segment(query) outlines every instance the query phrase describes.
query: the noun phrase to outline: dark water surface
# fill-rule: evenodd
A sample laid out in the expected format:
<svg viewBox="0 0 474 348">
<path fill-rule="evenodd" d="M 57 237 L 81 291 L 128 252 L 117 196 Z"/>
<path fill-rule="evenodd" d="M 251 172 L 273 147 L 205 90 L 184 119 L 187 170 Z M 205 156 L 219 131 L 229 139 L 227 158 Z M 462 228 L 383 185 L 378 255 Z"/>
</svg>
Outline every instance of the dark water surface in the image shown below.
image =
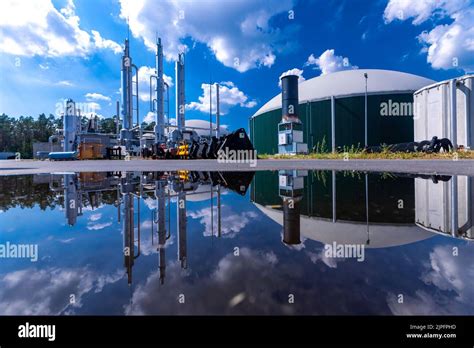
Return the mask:
<svg viewBox="0 0 474 348">
<path fill-rule="evenodd" d="M 402 175 L 398 174 L 318 171 L 290 171 L 247 173 L 207 173 L 180 172 L 120 173 L 67 173 L 27 176 L 0 176 L 0 315 L 80 314 L 278 314 L 349 315 L 372 314 L 474 314 L 474 229 L 473 225 L 474 177 L 453 177 Z"/>
</svg>

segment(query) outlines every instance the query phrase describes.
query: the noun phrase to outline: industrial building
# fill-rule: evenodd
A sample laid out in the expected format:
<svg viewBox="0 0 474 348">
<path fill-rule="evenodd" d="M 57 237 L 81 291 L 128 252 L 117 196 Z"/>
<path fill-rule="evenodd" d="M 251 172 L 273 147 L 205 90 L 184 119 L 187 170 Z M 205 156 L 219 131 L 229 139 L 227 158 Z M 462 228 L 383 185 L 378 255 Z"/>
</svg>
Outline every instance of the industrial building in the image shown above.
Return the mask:
<svg viewBox="0 0 474 348">
<path fill-rule="evenodd" d="M 328 151 L 351 146 L 363 148 L 365 144 L 365 113 L 367 109 L 367 145 L 389 144 L 414 141 L 413 110 L 413 93 L 423 87 L 434 83 L 434 81 L 420 76 L 395 71 L 368 69 L 342 71 L 313 78 L 298 84 L 299 96 L 298 107 L 295 111 L 302 125 L 303 138 L 301 142 L 307 144 L 308 151 L 312 151 L 325 143 Z M 259 154 L 274 154 L 279 152 L 278 126 L 282 118 L 282 94 L 280 93 L 265 104 L 250 118 L 249 125 L 251 141 Z M 282 89 L 285 86 L 282 77 Z"/>
</svg>

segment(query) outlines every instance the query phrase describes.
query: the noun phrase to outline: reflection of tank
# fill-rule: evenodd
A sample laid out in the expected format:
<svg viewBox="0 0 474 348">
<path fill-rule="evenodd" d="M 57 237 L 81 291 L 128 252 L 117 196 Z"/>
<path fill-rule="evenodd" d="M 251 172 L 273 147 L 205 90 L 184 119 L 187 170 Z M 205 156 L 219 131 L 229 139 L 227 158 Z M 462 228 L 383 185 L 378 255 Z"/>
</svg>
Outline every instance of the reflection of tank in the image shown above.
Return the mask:
<svg viewBox="0 0 474 348">
<path fill-rule="evenodd" d="M 415 190 L 416 224 L 426 230 L 437 233 L 448 234 L 455 237 L 460 237 L 470 239 L 474 239 L 474 229 L 473 225 L 474 207 L 474 177 L 459 176 L 458 177 L 446 178 L 442 181 L 438 180 L 428 180 L 419 178 L 415 179 Z"/>
<path fill-rule="evenodd" d="M 300 185 L 294 185 L 291 191 L 288 184 L 293 178 L 270 172 L 257 173 L 252 186 L 252 200 L 263 213 L 282 226 L 296 224 L 294 216 L 288 214 L 288 210 L 271 188 L 272 185 L 279 184 L 279 196 L 296 197 L 295 191 L 299 194 L 300 200 L 296 207 L 300 211 L 299 228 L 302 237 L 328 244 L 335 242 L 339 244 L 363 244 L 367 248 L 377 248 L 401 245 L 411 243 L 431 237 L 432 234 L 417 227 L 414 223 L 414 195 L 412 178 L 397 178 L 393 177 L 381 178 L 380 174 L 370 175 L 365 181 L 363 175 L 344 173 L 333 173 L 329 171 L 309 172 L 305 185 L 296 175 L 296 181 Z M 404 209 L 397 209 L 397 203 L 399 198 L 404 201 Z M 384 216 L 379 211 L 385 211 Z M 297 238 L 287 238 L 293 241 Z M 399 216 L 393 214 L 398 212 Z"/>
</svg>

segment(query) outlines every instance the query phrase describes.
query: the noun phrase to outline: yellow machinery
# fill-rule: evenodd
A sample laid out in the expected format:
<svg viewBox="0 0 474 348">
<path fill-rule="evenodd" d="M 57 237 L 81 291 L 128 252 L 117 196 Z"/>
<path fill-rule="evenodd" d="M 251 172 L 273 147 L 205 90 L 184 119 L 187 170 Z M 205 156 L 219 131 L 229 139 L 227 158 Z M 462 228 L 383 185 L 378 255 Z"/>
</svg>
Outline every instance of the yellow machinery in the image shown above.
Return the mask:
<svg viewBox="0 0 474 348">
<path fill-rule="evenodd" d="M 186 143 L 182 143 L 178 146 L 177 150 L 177 154 L 178 158 L 182 158 L 182 159 L 190 157 L 189 156 L 189 145 Z"/>
</svg>

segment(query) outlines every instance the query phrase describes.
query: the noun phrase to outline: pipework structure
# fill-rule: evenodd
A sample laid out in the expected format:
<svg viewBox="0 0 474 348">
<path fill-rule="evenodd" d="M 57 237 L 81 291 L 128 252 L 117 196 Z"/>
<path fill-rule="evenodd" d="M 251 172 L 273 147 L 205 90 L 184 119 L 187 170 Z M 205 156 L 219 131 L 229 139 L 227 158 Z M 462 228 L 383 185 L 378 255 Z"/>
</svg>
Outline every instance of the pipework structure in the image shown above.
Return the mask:
<svg viewBox="0 0 474 348">
<path fill-rule="evenodd" d="M 132 59 L 130 55 L 129 41 L 127 38 L 125 41 L 124 53 L 122 57 L 121 82 L 122 90 L 121 102 L 122 128 L 120 132 L 120 142 L 129 153 L 133 150 L 133 139 L 134 141 L 133 132 L 133 120 L 134 112 L 136 113 L 137 123 L 137 128 L 141 129 L 139 118 L 138 84 L 138 67 L 132 63 Z M 136 93 L 133 93 L 133 84 L 135 83 Z M 133 68 L 135 71 L 135 82 L 133 80 Z M 134 97 L 135 99 L 135 107 L 134 107 Z"/>
</svg>

